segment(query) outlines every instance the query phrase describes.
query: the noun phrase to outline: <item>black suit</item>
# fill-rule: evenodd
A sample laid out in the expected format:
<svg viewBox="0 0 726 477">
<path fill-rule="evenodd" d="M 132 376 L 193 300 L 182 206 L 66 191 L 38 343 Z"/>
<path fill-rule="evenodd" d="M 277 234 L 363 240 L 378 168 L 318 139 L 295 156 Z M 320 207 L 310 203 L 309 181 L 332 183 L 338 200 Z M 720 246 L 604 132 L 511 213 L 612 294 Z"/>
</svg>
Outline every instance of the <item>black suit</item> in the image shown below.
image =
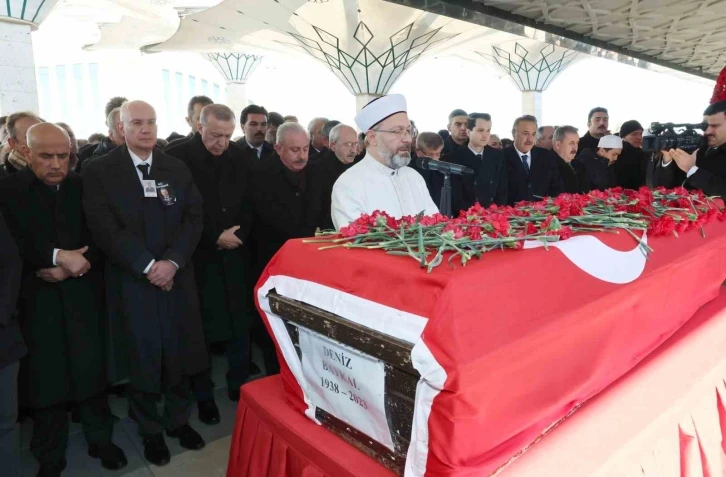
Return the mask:
<svg viewBox="0 0 726 477">
<path fill-rule="evenodd" d="M 316 228 L 333 229 L 330 208 L 325 206 L 330 203 L 330 197 L 325 197 L 328 193 L 328 179 L 319 164 L 308 164 L 300 173 L 294 173 L 286 168 L 278 155 L 274 154 L 268 160 L 261 162 L 255 171 L 250 194 L 253 208 L 254 218 L 250 239 L 254 244 L 253 254 L 255 263 L 256 276 L 260 275 L 271 258 L 288 239 L 314 236 Z"/>
<path fill-rule="evenodd" d="M 29 167 L 0 182 L 0 206 L 23 259 L 22 281 L 18 303 L 19 324 L 28 347 L 28 355 L 21 361 L 20 388 L 21 402 L 34 409 L 34 423 L 31 450 L 40 463 L 55 464 L 64 459 L 69 427 L 65 405 L 68 401 L 80 403 L 81 418 L 88 443 L 104 445 L 110 442 L 113 422 L 105 395 L 99 395 L 107 386 L 104 339 L 106 318 L 102 313 L 103 291 L 98 251 L 91 241 L 82 207 L 82 179 L 71 171 L 58 188 L 47 186 L 38 179 Z M 85 256 L 92 266 L 91 270 L 82 276 L 51 284 L 35 275 L 39 269 L 53 268 L 54 249 L 75 250 L 89 245 Z"/>
<path fill-rule="evenodd" d="M 335 183 L 343 173 L 355 164 L 355 161 L 349 164 L 344 163 L 339 160 L 333 151 L 329 149 L 325 149 L 324 151 L 315 156 L 315 160 L 311 160 L 306 167 L 310 167 L 310 170 L 317 171 L 324 176 L 326 181 L 324 197 L 326 202 L 323 206 L 323 210 L 331 210 L 332 204 L 332 189 Z"/>
<path fill-rule="evenodd" d="M 180 136 L 170 139 L 172 140 L 166 139 L 168 140 L 168 144 L 167 145 L 164 149 L 166 151 L 185 142 L 193 137 L 194 137 L 195 133 L 190 132 L 185 136 Z"/>
<path fill-rule="evenodd" d="M 158 434 L 164 429 L 174 429 L 187 423 L 191 408 L 186 377 L 207 369 L 207 357 L 191 258 L 202 232 L 202 199 L 188 169 L 182 162 L 155 149 L 149 179 L 168 184 L 170 191 L 177 201 L 166 206 L 159 197 L 145 197 L 139 176 L 126 146 L 121 146 L 105 156 L 89 162 L 84 168 L 84 205 L 89 227 L 98 246 L 108 256 L 107 283 L 109 308 L 117 315 L 128 339 L 127 355 L 130 365 L 131 406 L 140 423 L 140 432 L 144 435 Z M 175 262 L 179 268 L 174 277 L 172 290 L 167 292 L 151 284 L 144 273 L 152 260 L 166 260 Z M 165 419 L 157 415 L 155 394 L 166 393 L 167 410 Z"/>
<path fill-rule="evenodd" d="M 332 229 L 329 180 L 318 164 L 309 164 L 300 172 L 293 172 L 285 167 L 279 156 L 275 153 L 266 160 L 259 162 L 254 172 L 249 195 L 253 209 L 254 219 L 248 242 L 252 250 L 255 281 L 259 278 L 269 261 L 289 239 L 314 236 L 316 229 Z M 261 320 L 256 322 L 252 332 L 254 341 L 262 348 L 267 374 L 274 374 L 280 370 L 274 346 Z"/>
<path fill-rule="evenodd" d="M 717 196 L 726 199 L 726 145 L 708 149 L 699 149 L 696 160 L 697 171 L 686 179 L 686 173 L 679 169 L 674 160 L 665 168 L 659 159 L 654 166 L 654 187 L 663 186 L 669 188 L 685 185 L 688 189 L 699 189 L 709 196 Z"/>
<path fill-rule="evenodd" d="M 7 228 L 4 218 L 0 213 L 0 369 L 13 363 L 26 353 L 26 348 L 16 320 L 16 305 L 21 279 L 22 263 L 15 243 Z"/>
<path fill-rule="evenodd" d="M 578 148 L 577 155 L 579 155 L 583 150 L 590 149 L 597 151 L 600 138 L 596 138 L 591 135 L 588 130 L 580 139 L 578 144 Z"/>
<path fill-rule="evenodd" d="M 586 174 L 582 168 L 577 168 L 577 165 L 576 161 L 567 162 L 559 156 L 554 149 L 549 152 L 550 154 L 557 163 L 560 177 L 562 184 L 562 193 L 578 194 L 590 192 L 590 186 Z"/>
<path fill-rule="evenodd" d="M 572 163 L 573 167 L 577 170 L 580 177 L 581 183 L 587 181 L 591 190 L 596 189 L 602 191 L 617 186 L 617 179 L 613 167 L 607 159 L 597 154 L 596 150 L 586 149 L 578 155 Z"/>
<path fill-rule="evenodd" d="M 466 148 L 468 145 L 468 140 L 465 141 L 463 145 L 459 145 L 453 140 L 452 136 L 448 135 L 444 140 L 444 147 L 442 150 L 442 155 L 454 153 L 453 152 L 457 149 L 462 147 Z"/>
<path fill-rule="evenodd" d="M 243 137 L 234 142 L 244 151 L 249 151 L 253 153 L 255 158 L 262 160 L 266 159 L 275 153 L 274 148 L 272 145 L 265 141 L 263 142 L 261 154 L 258 158 L 258 150 L 250 147 L 245 137 Z"/>
<path fill-rule="evenodd" d="M 615 163 L 611 166 L 615 174 L 617 186 L 624 187 L 622 188 L 636 190 L 645 184 L 647 160 L 642 149 L 633 146 L 627 142 L 623 141 L 623 149 L 621 154 Z"/>
<path fill-rule="evenodd" d="M 17 248 L 1 214 L 0 215 L 0 388 L 1 392 L 0 397 L 0 460 L 3 464 L 3 471 L 10 475 L 21 475 L 21 452 L 19 427 L 17 423 L 18 411 L 18 360 L 27 352 L 16 320 L 15 309 L 21 278 L 22 264 Z"/>
<path fill-rule="evenodd" d="M 554 158 L 550 156 L 548 150 L 534 146 L 528 154 L 530 161 L 530 173 L 527 174 L 521 159 L 513 145 L 502 150 L 507 163 L 508 191 L 508 203 L 512 205 L 522 200 L 532 201 L 537 200 L 541 197 L 555 197 L 563 191 L 557 164 Z"/>
<path fill-rule="evenodd" d="M 502 151 L 486 145 L 479 158 L 469 147 L 461 147 L 457 149 L 449 156 L 444 156 L 443 160 L 459 164 L 474 170 L 474 175 L 466 175 L 456 176 L 452 181 L 452 214 L 457 217 L 459 210 L 466 210 L 477 202 L 483 206 L 488 208 L 491 204 L 504 205 L 508 204 L 508 197 L 507 166 Z"/>
<path fill-rule="evenodd" d="M 229 390 L 239 389 L 249 376 L 249 332 L 255 314 L 253 296 L 254 281 L 251 275 L 250 253 L 247 241 L 252 219 L 247 193 L 250 186 L 252 170 L 259 161 L 252 153 L 244 152 L 233 142 L 221 156 L 214 156 L 205 148 L 200 135 L 196 134 L 193 138 L 164 151 L 170 155 L 179 158 L 187 165 L 203 198 L 204 218 L 202 235 L 193 256 L 194 267 L 203 321 L 206 343 L 227 342 L 227 355 L 229 363 L 227 382 Z M 192 386 L 198 401 L 213 399 L 213 384 L 210 374 L 206 371 L 192 379 Z M 235 226 L 241 226 L 234 234 L 244 243 L 234 250 L 220 249 L 216 242 L 225 230 Z"/>
</svg>

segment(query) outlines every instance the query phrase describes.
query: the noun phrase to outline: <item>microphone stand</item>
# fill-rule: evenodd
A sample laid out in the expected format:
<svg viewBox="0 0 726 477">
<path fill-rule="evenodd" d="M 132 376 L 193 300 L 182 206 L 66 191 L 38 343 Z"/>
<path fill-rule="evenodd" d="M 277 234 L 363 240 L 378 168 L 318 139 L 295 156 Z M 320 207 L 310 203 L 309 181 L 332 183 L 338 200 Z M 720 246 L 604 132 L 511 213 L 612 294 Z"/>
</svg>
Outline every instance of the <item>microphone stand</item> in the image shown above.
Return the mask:
<svg viewBox="0 0 726 477">
<path fill-rule="evenodd" d="M 441 191 L 440 204 L 439 209 L 442 214 L 448 217 L 451 217 L 451 188 L 450 173 L 446 172 L 443 172 L 444 178 L 444 183 Z"/>
</svg>

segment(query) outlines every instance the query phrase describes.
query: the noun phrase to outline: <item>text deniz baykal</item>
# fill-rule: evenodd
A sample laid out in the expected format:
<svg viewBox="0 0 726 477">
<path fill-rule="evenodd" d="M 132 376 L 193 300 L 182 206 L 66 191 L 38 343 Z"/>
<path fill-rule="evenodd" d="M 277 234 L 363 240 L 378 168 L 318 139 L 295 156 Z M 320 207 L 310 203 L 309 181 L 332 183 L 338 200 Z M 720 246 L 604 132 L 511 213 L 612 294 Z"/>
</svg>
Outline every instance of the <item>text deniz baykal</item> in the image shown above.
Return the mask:
<svg viewBox="0 0 726 477">
<path fill-rule="evenodd" d="M 323 346 L 324 353 L 324 357 L 331 361 L 322 360 L 322 366 L 323 370 L 329 373 L 335 378 L 350 386 L 355 390 L 360 390 L 355 378 L 351 376 L 341 368 L 345 368 L 353 370 L 353 362 L 352 357 L 347 355 L 343 352 L 335 351 Z M 332 379 L 321 377 L 321 386 L 333 393 L 337 394 L 341 394 L 341 388 L 338 382 Z M 366 401 L 359 396 L 352 390 L 342 390 L 343 394 L 347 395 L 349 399 L 365 409 L 369 409 Z"/>
</svg>

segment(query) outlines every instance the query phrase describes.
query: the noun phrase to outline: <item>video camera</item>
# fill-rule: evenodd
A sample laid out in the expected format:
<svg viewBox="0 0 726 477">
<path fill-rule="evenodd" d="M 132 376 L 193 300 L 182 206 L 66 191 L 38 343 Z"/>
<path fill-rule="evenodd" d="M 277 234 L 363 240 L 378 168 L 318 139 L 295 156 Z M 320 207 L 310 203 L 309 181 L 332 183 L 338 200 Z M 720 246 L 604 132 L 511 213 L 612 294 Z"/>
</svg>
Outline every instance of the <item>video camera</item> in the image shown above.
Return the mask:
<svg viewBox="0 0 726 477">
<path fill-rule="evenodd" d="M 695 124 L 681 124 L 667 123 L 663 124 L 656 122 L 651 124 L 649 131 L 651 135 L 643 136 L 643 141 L 642 148 L 644 152 L 654 152 L 678 148 L 690 153 L 701 147 L 705 144 L 703 135 L 696 132 L 696 129 L 703 131 L 708 127 L 706 122 Z M 676 129 L 682 129 L 682 132 L 676 132 Z"/>
</svg>

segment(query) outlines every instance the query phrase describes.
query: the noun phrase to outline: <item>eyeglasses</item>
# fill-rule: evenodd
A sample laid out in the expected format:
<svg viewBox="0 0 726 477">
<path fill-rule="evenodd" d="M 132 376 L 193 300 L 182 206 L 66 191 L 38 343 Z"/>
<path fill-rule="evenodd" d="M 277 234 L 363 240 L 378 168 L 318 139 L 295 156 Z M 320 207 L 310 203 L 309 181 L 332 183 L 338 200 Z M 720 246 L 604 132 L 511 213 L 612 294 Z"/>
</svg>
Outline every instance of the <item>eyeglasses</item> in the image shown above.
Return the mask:
<svg viewBox="0 0 726 477">
<path fill-rule="evenodd" d="M 375 129 L 372 131 L 378 132 L 382 132 L 392 134 L 402 138 L 407 136 L 412 137 L 412 132 L 411 128 L 407 128 L 409 129 L 399 129 L 389 130 Z"/>
</svg>

